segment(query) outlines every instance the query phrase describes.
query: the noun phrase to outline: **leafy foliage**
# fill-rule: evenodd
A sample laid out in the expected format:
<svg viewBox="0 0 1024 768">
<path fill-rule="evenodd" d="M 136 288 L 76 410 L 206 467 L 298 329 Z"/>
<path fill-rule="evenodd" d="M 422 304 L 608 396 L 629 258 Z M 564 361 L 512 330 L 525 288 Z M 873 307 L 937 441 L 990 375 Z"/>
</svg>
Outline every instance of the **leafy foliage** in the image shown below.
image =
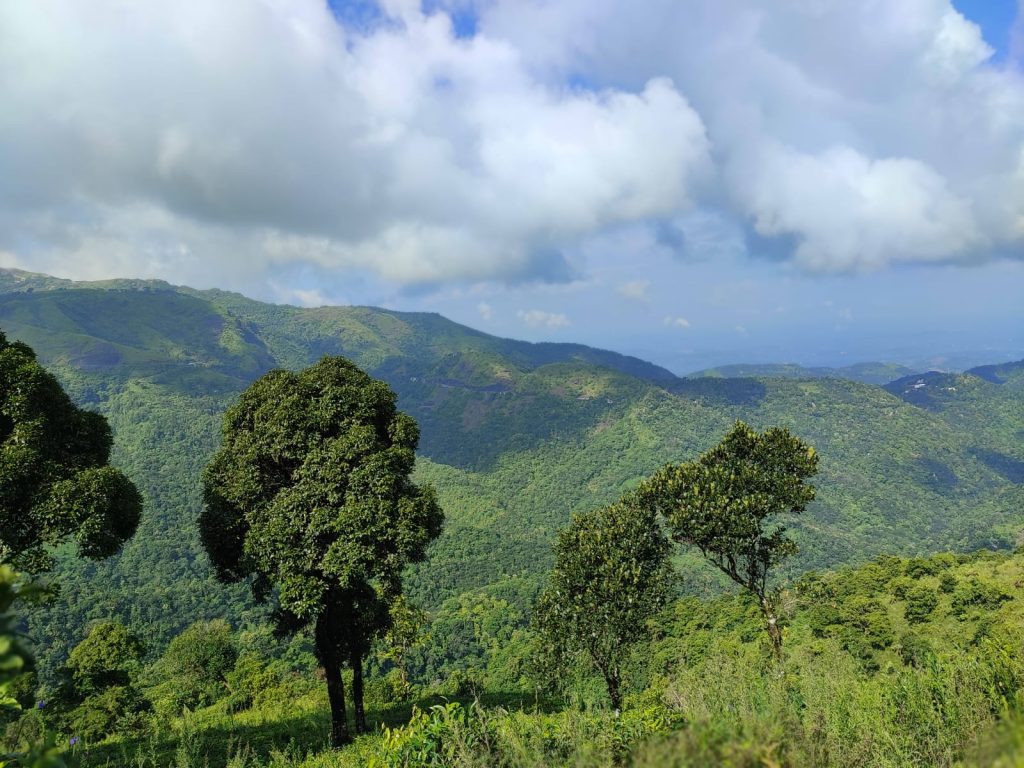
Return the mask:
<svg viewBox="0 0 1024 768">
<path fill-rule="evenodd" d="M 0 562 L 9 562 L 32 571 L 44 570 L 52 564 L 46 549 L 74 535 L 81 554 L 92 559 L 112 556 L 135 531 L 141 514 L 141 499 L 134 485 L 120 471 L 107 466 L 113 438 L 103 416 L 76 408 L 55 377 L 40 366 L 32 349 L 20 342 L 11 342 L 0 332 Z"/>
<path fill-rule="evenodd" d="M 768 631 L 777 653 L 781 651 L 782 638 L 773 598 L 769 592 L 770 570 L 797 551 L 796 543 L 786 535 L 786 529 L 775 521 L 778 517 L 803 512 L 815 496 L 815 488 L 805 481 L 816 473 L 818 461 L 815 451 L 784 429 L 773 428 L 759 434 L 739 421 L 718 445 L 693 462 L 667 466 L 642 483 L 636 495 L 639 503 L 664 515 L 674 541 L 696 547 L 707 560 L 758 599 L 768 623 Z"/>
<path fill-rule="evenodd" d="M 385 383 L 372 379 L 343 357 L 327 357 L 299 374 L 273 370 L 249 387 L 225 416 L 224 442 L 204 473 L 206 507 L 199 521 L 203 542 L 219 575 L 228 582 L 252 575 L 255 594 L 263 598 L 272 584 L 280 605 L 279 626 L 292 631 L 314 625 L 317 650 L 328 677 L 328 689 L 335 712 L 333 737 L 338 744 L 348 740 L 340 667 L 346 661 L 353 670 L 357 724 L 362 718 L 362 663 L 373 638 L 388 627 L 390 603 L 401 593 L 401 574 L 407 564 L 424 559 L 427 545 L 440 533 L 443 516 L 431 487 L 420 488 L 410 480 L 419 433 L 415 420 L 395 408 L 395 395 Z"/>
<path fill-rule="evenodd" d="M 117 621 L 106 621 L 92 626 L 85 638 L 74 648 L 69 657 L 67 666 L 72 674 L 78 690 L 88 694 L 113 686 L 125 686 L 137 672 L 146 649 L 141 639 Z"/>
<path fill-rule="evenodd" d="M 544 643 L 544 654 L 553 660 L 557 668 L 566 665 L 565 654 L 583 653 L 603 677 L 613 710 L 622 709 L 622 667 L 632 647 L 648 635 L 647 623 L 665 604 L 671 581 L 668 542 L 660 528 L 654 511 L 628 500 L 587 513 L 575 515 L 567 528 L 560 532 L 556 546 L 556 561 L 549 586 L 542 594 L 535 609 L 535 623 Z"/>
<path fill-rule="evenodd" d="M 176 714 L 183 710 L 206 706 L 222 698 L 228 689 L 228 681 L 238 658 L 238 651 L 230 626 L 222 618 L 209 621 L 197 622 L 173 639 L 150 673 L 150 677 L 155 679 L 152 694 L 158 708 Z"/>
</svg>

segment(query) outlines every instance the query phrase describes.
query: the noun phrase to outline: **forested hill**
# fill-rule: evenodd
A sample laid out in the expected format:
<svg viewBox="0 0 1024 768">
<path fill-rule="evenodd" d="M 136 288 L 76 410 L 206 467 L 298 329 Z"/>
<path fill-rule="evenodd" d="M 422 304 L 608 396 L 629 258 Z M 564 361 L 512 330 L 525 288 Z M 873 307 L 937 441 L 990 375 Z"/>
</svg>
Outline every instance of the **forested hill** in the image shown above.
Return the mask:
<svg viewBox="0 0 1024 768">
<path fill-rule="evenodd" d="M 883 551 L 909 553 L 1011 546 L 1024 524 L 1024 366 L 1005 366 L 961 374 L 953 384 L 894 383 L 887 388 L 836 378 L 681 378 L 641 360 L 578 345 L 525 343 L 488 336 L 432 314 L 409 314 L 362 307 L 303 309 L 264 304 L 222 291 L 197 291 L 144 280 L 81 284 L 20 272 L 0 271 L 0 330 L 33 346 L 78 401 L 107 414 L 116 435 L 115 461 L 133 477 L 148 502 L 141 530 L 119 558 L 99 564 L 63 559 L 63 593 L 56 606 L 34 617 L 31 630 L 52 661 L 78 640 L 86 621 L 118 615 L 159 641 L 197 619 L 224 615 L 243 622 L 252 610 L 243 588 L 216 585 L 198 546 L 199 474 L 217 444 L 222 410 L 250 381 L 273 367 L 299 368 L 326 354 L 343 354 L 392 385 L 422 428 L 420 478 L 436 483 L 449 521 L 428 562 L 412 579 L 412 596 L 441 615 L 483 598 L 522 608 L 550 563 L 549 541 L 573 511 L 609 501 L 665 461 L 687 459 L 713 444 L 738 417 L 757 427 L 784 424 L 816 447 L 822 458 L 818 501 L 794 527 L 803 551 L 793 570 L 857 562 Z M 687 585 L 695 590 L 712 586 L 699 569 Z"/>
<path fill-rule="evenodd" d="M 689 375 L 693 377 L 710 377 L 727 378 L 750 377 L 791 378 L 841 378 L 870 384 L 883 385 L 902 377 L 913 375 L 915 371 L 905 366 L 893 363 L 865 362 L 841 367 L 825 367 L 819 366 L 807 367 L 791 363 L 753 364 L 735 364 L 706 369 Z"/>
</svg>

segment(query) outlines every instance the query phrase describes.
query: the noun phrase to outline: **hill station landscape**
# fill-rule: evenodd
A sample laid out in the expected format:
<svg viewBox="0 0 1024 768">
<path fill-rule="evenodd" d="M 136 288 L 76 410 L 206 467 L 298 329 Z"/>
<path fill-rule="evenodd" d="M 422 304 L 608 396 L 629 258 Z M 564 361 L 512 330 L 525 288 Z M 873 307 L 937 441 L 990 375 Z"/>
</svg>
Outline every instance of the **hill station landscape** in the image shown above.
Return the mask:
<svg viewBox="0 0 1024 768">
<path fill-rule="evenodd" d="M 0 768 L 1024 768 L 1024 0 L 0 0 Z"/>
<path fill-rule="evenodd" d="M 187 750 L 233 765 L 324 765 L 318 724 L 326 714 L 308 636 L 275 637 L 267 610 L 244 587 L 219 582 L 199 538 L 203 470 L 218 447 L 224 411 L 259 377 L 276 368 L 300 370 L 327 356 L 343 356 L 389 385 L 421 431 L 414 479 L 434 487 L 446 521 L 427 558 L 408 572 L 405 592 L 421 623 L 417 638 L 398 655 L 379 639 L 367 662 L 370 718 L 395 730 L 383 743 L 435 738 L 447 745 L 428 764 L 488 764 L 480 749 L 498 749 L 504 764 L 600 764 L 617 758 L 610 747 L 586 757 L 595 742 L 611 739 L 642 765 L 654 765 L 672 740 L 684 742 L 675 765 L 701 764 L 701 757 L 746 765 L 818 755 L 823 764 L 952 764 L 1013 714 L 1024 663 L 1014 646 L 1024 628 L 1024 555 L 1016 555 L 1024 528 L 1024 361 L 941 374 L 872 363 L 835 371 L 778 367 L 722 369 L 684 378 L 641 360 L 580 345 L 518 342 L 483 334 L 438 316 L 349 306 L 306 309 L 266 304 L 224 291 L 198 291 L 155 281 L 119 280 L 83 284 L 9 269 L 0 273 L 0 326 L 9 339 L 27 343 L 78 405 L 106 416 L 115 437 L 111 460 L 141 491 L 144 511 L 136 534 L 109 560 L 82 560 L 70 544 L 56 551 L 57 595 L 28 611 L 26 633 L 36 651 L 40 714 L 94 742 L 83 765 L 181 765 Z M 739 419 L 758 430 L 783 426 L 812 446 L 820 458 L 814 502 L 785 520 L 800 551 L 777 574 L 789 610 L 785 677 L 769 672 L 757 612 L 720 572 L 687 547 L 674 552 L 673 602 L 651 616 L 651 634 L 628 659 L 625 713 L 608 721 L 586 665 L 577 664 L 560 697 L 540 686 L 533 662 L 531 614 L 555 561 L 553 542 L 572 514 L 612 503 L 666 463 L 689 461 L 711 448 Z M 125 628 L 144 645 L 125 686 L 134 698 L 96 701 L 68 691 L 68 660 L 106 622 Z M 207 682 L 173 682 L 160 672 L 202 676 L 203 661 L 167 657 L 182 641 L 207 642 L 220 633 L 230 662 Z M 847 675 L 847 696 L 867 698 L 855 724 L 821 693 Z M 962 679 L 961 665 L 987 663 L 987 653 L 1008 653 L 980 678 Z M 414 704 L 423 719 L 409 737 L 400 728 Z M 976 691 L 990 715 L 958 688 L 978 685 L 1011 687 Z M 378 746 L 379 735 L 357 739 L 363 758 Z M 925 710 L 908 716 L 896 690 Z M 421 764 L 381 755 L 373 765 Z M 176 686 L 199 691 L 175 703 Z M 910 614 L 921 594 L 928 610 Z M 196 646 L 178 654 L 215 653 Z"/>
</svg>

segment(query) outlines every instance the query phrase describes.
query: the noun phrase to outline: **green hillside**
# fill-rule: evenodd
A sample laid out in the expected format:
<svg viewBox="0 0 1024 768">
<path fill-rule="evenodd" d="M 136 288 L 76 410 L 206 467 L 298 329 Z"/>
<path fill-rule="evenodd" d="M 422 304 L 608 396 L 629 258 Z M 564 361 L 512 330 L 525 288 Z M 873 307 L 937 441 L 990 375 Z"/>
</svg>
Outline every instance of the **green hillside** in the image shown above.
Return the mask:
<svg viewBox="0 0 1024 768">
<path fill-rule="evenodd" d="M 772 665 L 758 608 L 746 597 L 683 598 L 668 606 L 653 622 L 654 639 L 638 649 L 628 662 L 626 707 L 618 718 L 600 704 L 602 691 L 586 673 L 568 683 L 575 706 L 542 696 L 509 674 L 528 652 L 520 637 L 490 637 L 494 644 L 486 666 L 475 670 L 487 690 L 448 684 L 423 688 L 415 702 L 396 703 L 384 687 L 370 688 L 368 704 L 373 730 L 337 752 L 324 743 L 329 717 L 323 686 L 282 660 L 237 662 L 236 670 L 262 669 L 255 697 L 240 707 L 230 696 L 182 716 L 157 716 L 151 730 L 119 735 L 75 751 L 85 766 L 280 768 L 467 766 L 610 768 L 618 764 L 643 768 L 731 766 L 738 768 L 821 768 L 905 767 L 1016 768 L 1024 757 L 1024 731 L 1019 707 L 1024 689 L 1024 554 L 984 553 L 968 557 L 942 553 L 929 558 L 883 558 L 857 569 L 804 576 L 785 596 L 786 657 L 781 669 Z M 253 645 L 251 635 L 234 638 L 242 648 Z"/>
<path fill-rule="evenodd" d="M 796 364 L 735 364 L 720 366 L 692 373 L 691 377 L 708 377 L 727 378 L 750 377 L 792 378 L 842 378 L 869 384 L 883 385 L 902 377 L 912 375 L 915 371 L 905 366 L 893 363 L 873 362 L 864 362 L 842 367 L 804 366 Z"/>
<path fill-rule="evenodd" d="M 61 567 L 62 596 L 55 606 L 34 617 L 30 628 L 51 665 L 64 656 L 89 620 L 117 616 L 148 630 L 158 645 L 196 619 L 227 615 L 240 622 L 258 616 L 242 587 L 226 588 L 214 582 L 194 530 L 200 506 L 199 473 L 217 444 L 222 410 L 251 380 L 272 367 L 300 368 L 326 354 L 343 354 L 393 387 L 422 428 L 420 478 L 436 483 L 448 517 L 445 532 L 411 582 L 411 593 L 429 609 L 456 611 L 461 595 L 490 596 L 523 608 L 550 562 L 550 540 L 572 511 L 609 501 L 665 461 L 689 458 L 711 445 L 739 417 L 758 427 L 785 425 L 815 446 L 822 457 L 819 500 L 794 527 L 803 551 L 790 572 L 863 561 L 881 552 L 917 553 L 1011 546 L 1024 523 L 1024 479 L 1016 469 L 1024 460 L 1022 378 L 1011 366 L 967 377 L 972 386 L 921 403 L 894 389 L 834 378 L 682 379 L 640 360 L 579 345 L 526 343 L 488 336 L 432 314 L 408 314 L 363 307 L 303 309 L 265 304 L 222 291 L 197 291 L 144 280 L 81 284 L 0 270 L 0 329 L 32 345 L 78 401 L 107 414 L 116 436 L 114 460 L 136 481 L 148 502 L 140 532 L 119 557 L 103 563 L 81 563 L 66 557 Z M 693 569 L 687 588 L 705 592 L 719 587 L 704 569 Z"/>
</svg>

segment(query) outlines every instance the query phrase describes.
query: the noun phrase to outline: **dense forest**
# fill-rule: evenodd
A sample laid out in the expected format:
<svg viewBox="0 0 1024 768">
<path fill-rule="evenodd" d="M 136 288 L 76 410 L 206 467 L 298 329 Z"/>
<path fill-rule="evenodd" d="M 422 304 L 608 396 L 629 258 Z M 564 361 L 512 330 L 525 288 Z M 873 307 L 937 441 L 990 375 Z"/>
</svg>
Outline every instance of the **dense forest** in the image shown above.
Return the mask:
<svg viewBox="0 0 1024 768">
<path fill-rule="evenodd" d="M 117 556 L 83 560 L 74 544 L 56 544 L 51 594 L 17 604 L 36 667 L 10 684 L 21 711 L 6 714 L 6 745 L 13 750 L 59 733 L 61 754 L 84 765 L 190 766 L 465 765 L 991 765 L 1020 748 L 1024 667 L 1024 557 L 1018 550 L 1024 515 L 1024 362 L 989 366 L 958 374 L 916 373 L 878 363 L 852 371 L 717 371 L 686 379 L 642 361 L 577 345 L 529 344 L 490 337 L 440 318 L 364 308 L 297 309 L 144 281 L 80 284 L 0 270 L 0 329 L 31 346 L 79 407 L 105 415 L 113 433 L 110 462 L 141 491 L 142 519 Z M 197 525 L 211 498 L 203 474 L 220 445 L 224 415 L 255 380 L 274 369 L 303 370 L 327 355 L 341 355 L 397 393 L 397 406 L 419 423 L 414 487 L 433 488 L 446 522 L 427 551 L 389 554 L 405 570 L 376 578 L 403 581 L 380 632 L 364 641 L 365 681 L 344 680 L 364 686 L 368 732 L 337 753 L 328 749 L 330 716 L 317 634 L 294 623 L 286 633 L 273 601 L 254 600 L 248 579 L 224 584 Z M 683 533 L 694 525 L 666 514 L 641 529 L 677 531 L 654 580 L 636 595 L 648 611 L 629 615 L 629 633 L 616 636 L 619 699 L 611 701 L 591 652 L 552 660 L 544 652 L 543 606 L 566 563 L 559 545 L 585 515 L 642 497 L 661 467 L 706 456 L 739 419 L 766 436 L 781 428 L 814 448 L 814 492 L 776 510 L 794 544 L 770 556 L 772 601 L 708 560 L 715 547 Z M 662 562 L 657 545 L 643 556 Z"/>
</svg>

